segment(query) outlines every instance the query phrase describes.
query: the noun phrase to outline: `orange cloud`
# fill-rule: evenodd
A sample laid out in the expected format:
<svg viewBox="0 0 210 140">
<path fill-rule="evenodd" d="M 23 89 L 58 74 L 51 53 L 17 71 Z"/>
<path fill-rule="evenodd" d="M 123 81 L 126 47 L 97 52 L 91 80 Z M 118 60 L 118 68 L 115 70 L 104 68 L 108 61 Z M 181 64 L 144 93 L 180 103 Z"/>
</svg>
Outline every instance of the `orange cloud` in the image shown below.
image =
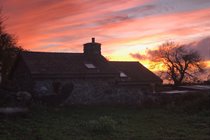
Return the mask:
<svg viewBox="0 0 210 140">
<path fill-rule="evenodd" d="M 27 49 L 38 51 L 50 51 L 73 52 L 82 52 L 82 44 L 87 42 L 93 35 L 98 41 L 102 43 L 102 53 L 112 60 L 135 60 L 128 54 L 139 52 L 144 53 L 147 48 L 151 49 L 166 41 L 171 40 L 183 43 L 191 42 L 210 35 L 210 2 L 205 0 L 198 1 L 196 0 L 179 2 L 172 0 L 120 0 L 116 1 L 106 0 L 95 1 L 89 0 L 38 0 L 34 1 L 24 0 L 8 0 L 6 1 L 0 0 L 3 5 L 3 12 L 8 18 L 5 24 L 7 25 L 7 30 L 11 33 L 17 35 L 20 45 Z"/>
</svg>

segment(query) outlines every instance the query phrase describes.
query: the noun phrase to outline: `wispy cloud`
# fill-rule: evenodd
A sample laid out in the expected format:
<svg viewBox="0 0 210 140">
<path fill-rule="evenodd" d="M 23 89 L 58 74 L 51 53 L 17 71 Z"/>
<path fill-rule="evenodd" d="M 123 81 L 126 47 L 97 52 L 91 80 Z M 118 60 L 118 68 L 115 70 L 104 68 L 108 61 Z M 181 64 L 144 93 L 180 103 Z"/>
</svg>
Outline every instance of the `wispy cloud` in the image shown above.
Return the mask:
<svg viewBox="0 0 210 140">
<path fill-rule="evenodd" d="M 209 69 L 210 67 L 210 37 L 205 37 L 207 38 L 203 38 L 199 40 L 186 44 L 180 44 L 177 42 L 178 44 L 183 46 L 187 49 L 191 49 L 197 51 L 201 57 L 203 62 L 206 62 L 206 66 L 208 66 L 205 68 Z M 136 60 L 144 62 L 145 61 L 147 61 L 147 63 L 152 63 L 154 61 L 153 56 L 155 56 L 156 55 L 159 48 L 158 48 L 151 50 L 152 49 L 147 49 L 147 51 L 145 53 L 141 54 L 140 52 L 130 53 L 129 52 L 130 57 L 131 57 Z"/>
<path fill-rule="evenodd" d="M 187 43 L 201 39 L 210 35 L 210 0 L 189 0 L 185 1 L 181 0 L 118 0 L 102 0 L 98 1 L 88 0 L 38 0 L 34 1 L 24 0 L 0 0 L 3 7 L 3 12 L 8 18 L 6 22 L 8 32 L 18 35 L 20 45 L 27 49 L 39 51 L 82 51 L 82 44 L 87 42 L 91 37 L 95 36 L 103 45 L 103 53 L 112 59 L 114 55 L 118 54 L 125 55 L 124 59 L 130 58 L 129 51 L 133 54 L 138 51 L 139 52 L 148 48 L 154 47 L 163 42 L 170 40 Z"/>
</svg>

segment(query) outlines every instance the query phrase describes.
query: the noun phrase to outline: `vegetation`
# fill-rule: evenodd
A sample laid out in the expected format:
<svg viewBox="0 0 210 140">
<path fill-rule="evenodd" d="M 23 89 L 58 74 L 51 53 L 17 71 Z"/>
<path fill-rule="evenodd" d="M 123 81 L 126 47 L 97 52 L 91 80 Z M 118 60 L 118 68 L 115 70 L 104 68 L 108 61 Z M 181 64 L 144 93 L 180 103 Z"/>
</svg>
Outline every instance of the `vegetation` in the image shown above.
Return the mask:
<svg viewBox="0 0 210 140">
<path fill-rule="evenodd" d="M 17 45 L 17 41 L 14 36 L 6 32 L 3 23 L 3 17 L 1 13 L 1 8 L 0 10 L 0 62 L 2 62 L 2 75 L 3 81 L 7 80 L 9 72 L 15 60 L 18 53 L 19 52 L 23 50 L 20 46 Z"/>
<path fill-rule="evenodd" d="M 177 44 L 173 42 L 167 42 L 159 46 L 158 50 L 153 51 L 149 51 L 149 55 L 151 55 L 152 61 L 156 62 L 155 63 L 154 67 L 159 65 L 161 64 L 164 69 L 163 73 L 164 79 L 172 80 L 175 85 L 179 85 L 185 82 L 193 81 L 197 80 L 196 74 L 198 77 L 198 74 L 204 71 L 204 67 L 205 67 L 202 61 L 201 57 L 197 51 L 187 48 L 184 46 Z"/>
<path fill-rule="evenodd" d="M 175 103 L 171 102 L 158 107 L 151 106 L 143 109 L 141 108 L 131 108 L 97 107 L 79 107 L 59 108 L 36 105 L 31 107 L 31 112 L 17 116 L 1 116 L 0 121 L 0 130 L 1 128 L 0 136 L 1 140 L 54 140 L 107 140 L 130 140 L 128 139 L 137 140 L 205 140 L 210 139 L 210 121 L 209 94 L 199 97 L 195 94 L 191 95 L 185 95 L 181 97 L 176 97 Z M 164 99 L 169 99 L 168 97 Z"/>
<path fill-rule="evenodd" d="M 91 133 L 102 134 L 111 134 L 115 132 L 116 131 L 116 127 L 117 121 L 113 120 L 112 117 L 108 116 L 102 116 L 97 119 L 95 120 L 90 120 L 86 122 L 82 123 L 82 124 L 87 131 Z"/>
</svg>

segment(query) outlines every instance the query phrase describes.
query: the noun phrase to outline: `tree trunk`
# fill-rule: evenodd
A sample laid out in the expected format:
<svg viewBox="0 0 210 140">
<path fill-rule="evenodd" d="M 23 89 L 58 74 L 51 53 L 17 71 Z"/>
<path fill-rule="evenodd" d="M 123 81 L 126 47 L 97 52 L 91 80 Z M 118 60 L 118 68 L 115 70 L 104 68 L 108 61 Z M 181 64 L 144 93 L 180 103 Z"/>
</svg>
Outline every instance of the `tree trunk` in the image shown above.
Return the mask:
<svg viewBox="0 0 210 140">
<path fill-rule="evenodd" d="M 174 80 L 174 87 L 177 87 L 181 85 L 181 81 L 176 80 L 175 82 Z"/>
</svg>

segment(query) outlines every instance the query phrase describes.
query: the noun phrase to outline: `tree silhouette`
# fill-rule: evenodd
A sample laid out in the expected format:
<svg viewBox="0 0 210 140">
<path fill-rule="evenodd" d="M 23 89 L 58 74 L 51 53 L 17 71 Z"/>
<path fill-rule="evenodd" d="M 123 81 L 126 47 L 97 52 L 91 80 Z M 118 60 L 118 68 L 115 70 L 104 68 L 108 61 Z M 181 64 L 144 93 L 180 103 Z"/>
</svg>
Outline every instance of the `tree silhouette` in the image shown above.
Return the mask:
<svg viewBox="0 0 210 140">
<path fill-rule="evenodd" d="M 205 67 L 204 63 L 202 61 L 201 57 L 198 52 L 192 49 L 189 49 L 184 46 L 177 44 L 173 42 L 166 42 L 159 46 L 158 50 L 150 51 L 148 53 L 150 56 L 152 61 L 157 62 L 153 66 L 154 69 L 157 65 L 161 65 L 164 73 L 166 79 L 167 78 L 173 81 L 174 85 L 179 86 L 177 85 L 181 85 L 184 81 L 194 80 L 197 78 L 198 74 L 204 71 L 204 67 Z"/>
<path fill-rule="evenodd" d="M 8 75 L 11 68 L 15 60 L 18 53 L 19 52 L 23 50 L 20 46 L 17 46 L 17 41 L 14 36 L 6 32 L 3 24 L 4 24 L 3 16 L 1 10 L 0 11 L 0 61 L 2 64 L 2 78 L 3 82 L 8 79 Z"/>
</svg>

